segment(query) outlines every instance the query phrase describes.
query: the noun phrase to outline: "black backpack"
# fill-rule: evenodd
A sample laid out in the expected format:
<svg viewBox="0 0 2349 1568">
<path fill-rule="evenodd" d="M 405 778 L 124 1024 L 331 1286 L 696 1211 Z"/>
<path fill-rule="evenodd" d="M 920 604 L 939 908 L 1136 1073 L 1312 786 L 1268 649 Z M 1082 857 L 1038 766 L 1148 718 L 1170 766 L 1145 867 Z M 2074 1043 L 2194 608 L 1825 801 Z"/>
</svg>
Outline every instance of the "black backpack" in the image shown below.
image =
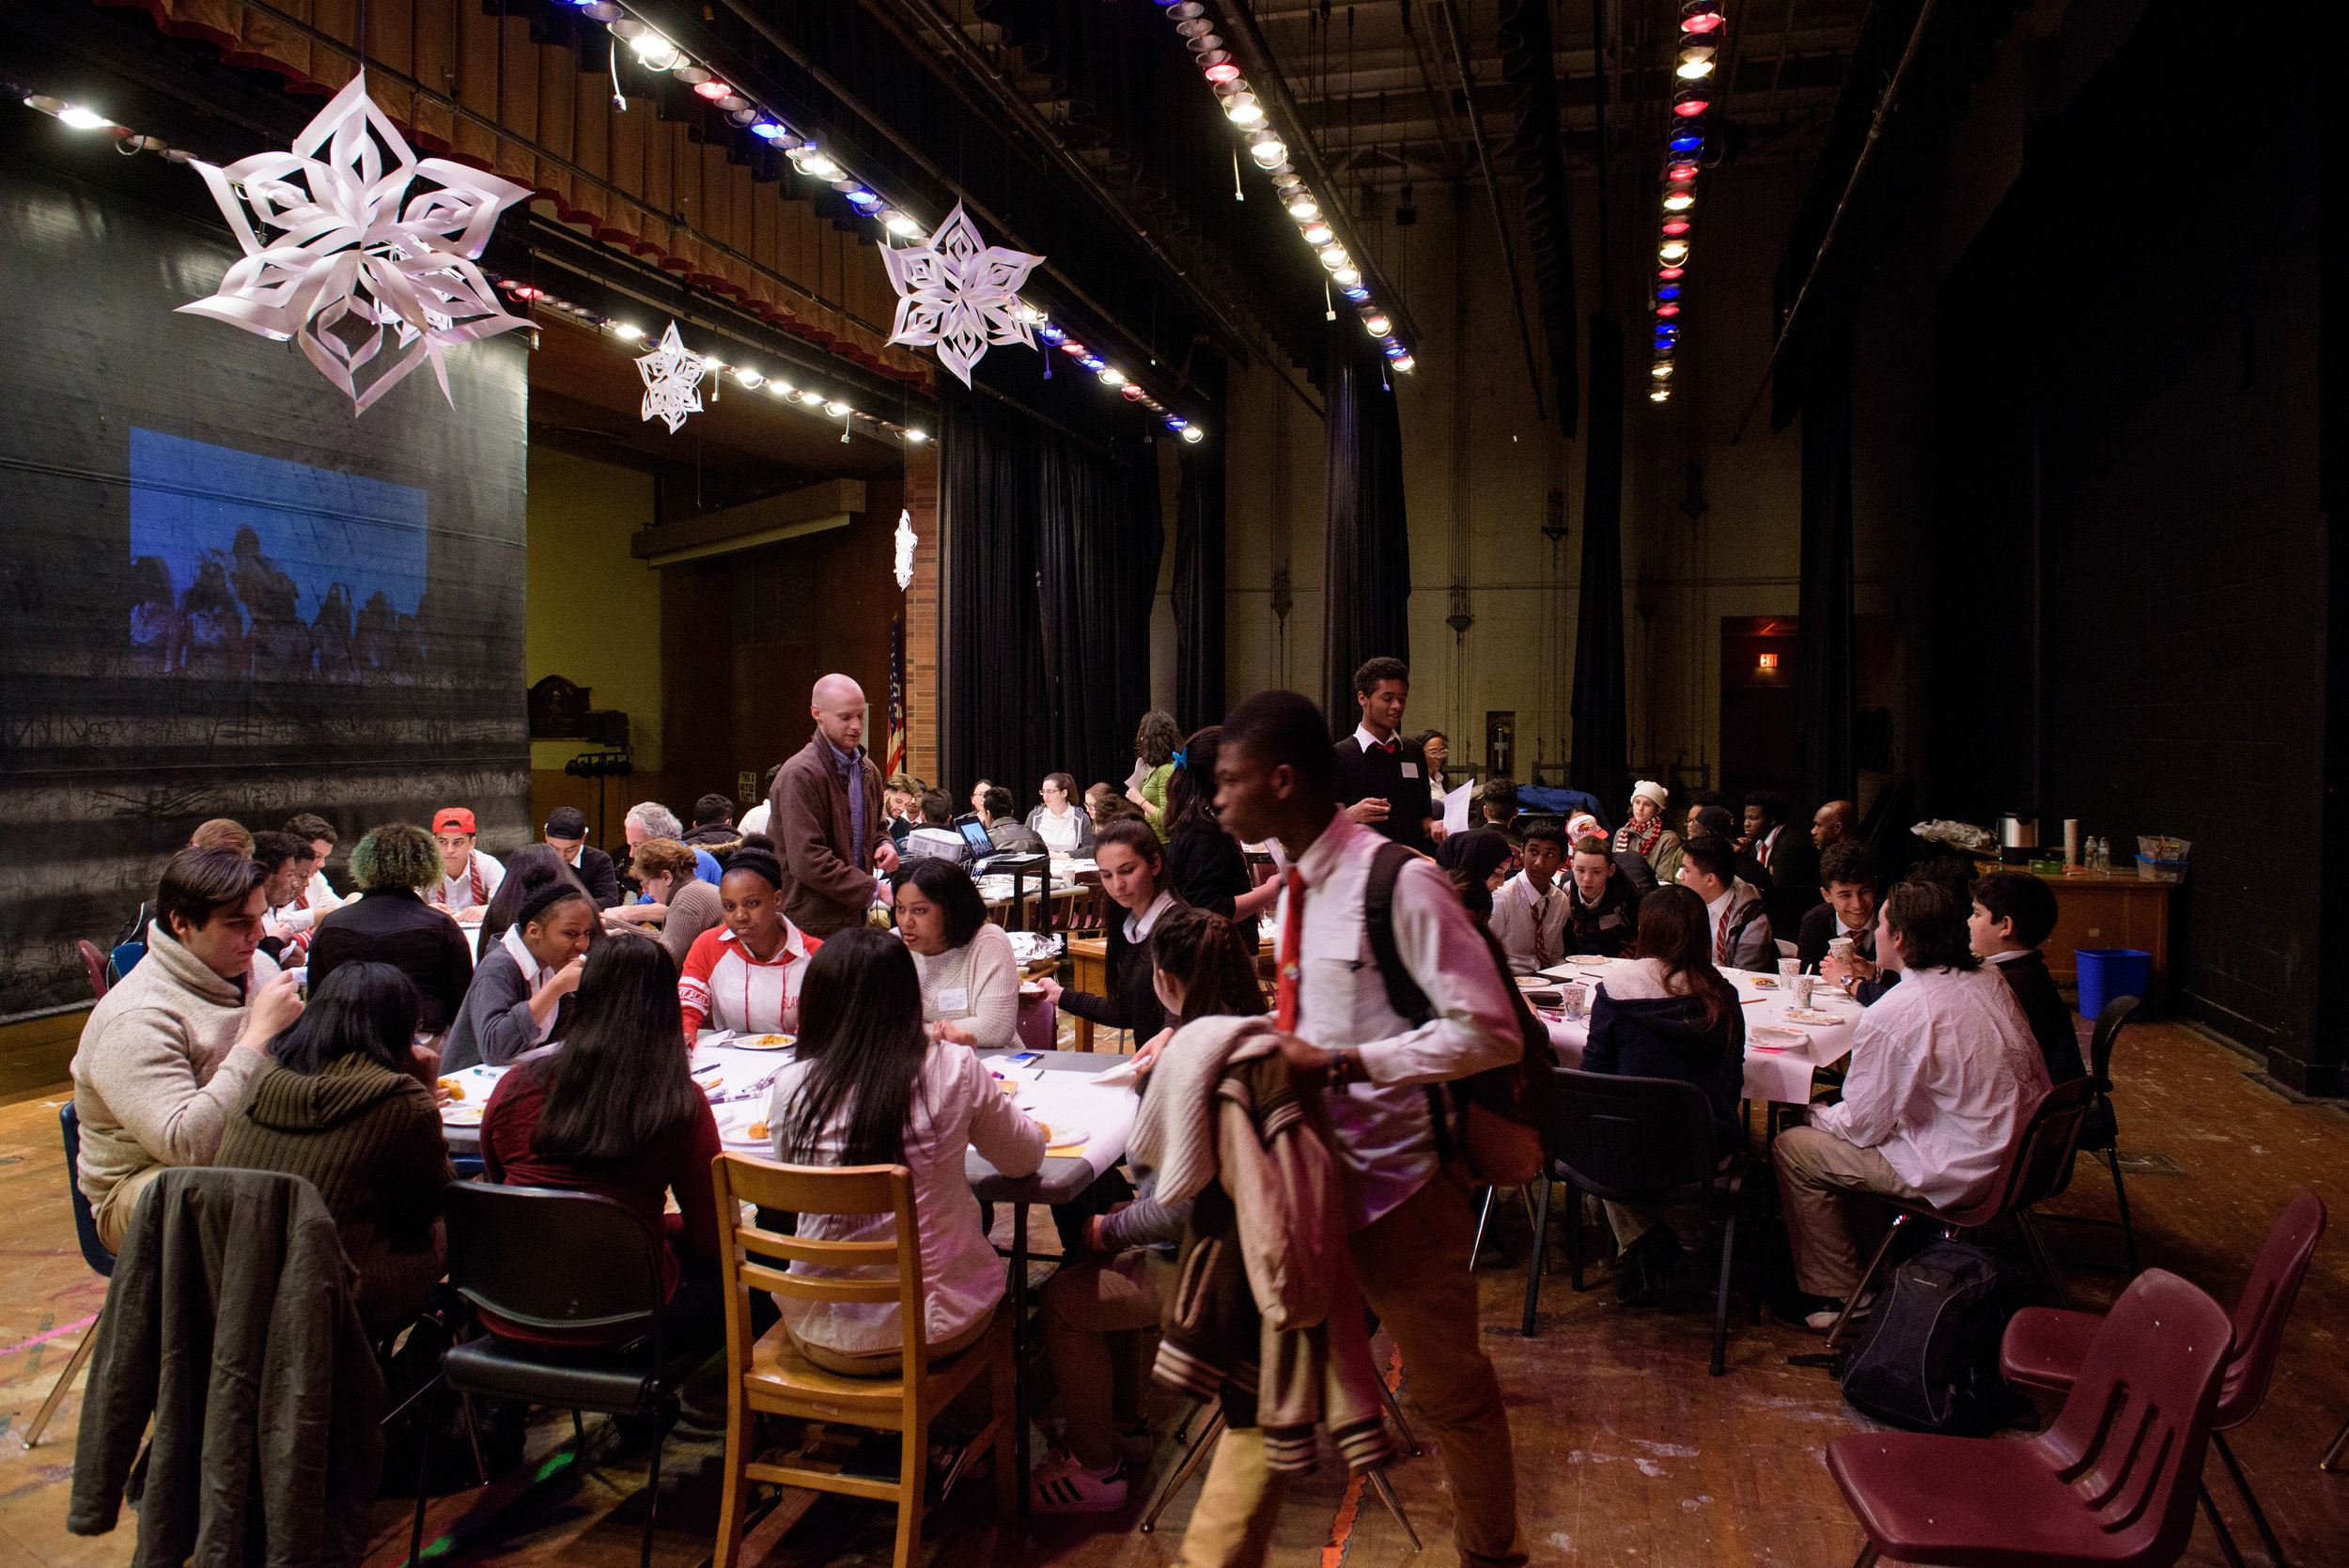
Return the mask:
<svg viewBox="0 0 2349 1568">
<path fill-rule="evenodd" d="M 1510 997 L 1524 1046 L 1518 1061 L 1426 1090 L 1439 1157 L 1446 1161 L 1464 1155 L 1479 1182 L 1499 1187 L 1521 1186 L 1544 1174 L 1554 1153 L 1554 1077 L 1557 1059 L 1547 1027 L 1528 1004 L 1495 938 L 1480 923 L 1479 929 L 1504 990 Z M 1418 855 L 1406 846 L 1388 843 L 1377 849 L 1365 885 L 1364 931 L 1393 1012 L 1417 1028 L 1433 1017 L 1428 1000 L 1403 965 L 1392 929 L 1392 893 L 1402 867 Z M 1456 1122 L 1466 1147 L 1456 1149 L 1452 1130 Z"/>
<path fill-rule="evenodd" d="M 1966 1243 L 1938 1239 L 1900 1265 L 1877 1297 L 1856 1343 L 1839 1358 L 1836 1372 L 1846 1402 L 1862 1415 L 1904 1430 L 1984 1437 L 2008 1424 L 2022 1398 L 1999 1372 L 1999 1346 L 2008 1322 L 2023 1303 L 2015 1283 L 1989 1250 Z"/>
</svg>

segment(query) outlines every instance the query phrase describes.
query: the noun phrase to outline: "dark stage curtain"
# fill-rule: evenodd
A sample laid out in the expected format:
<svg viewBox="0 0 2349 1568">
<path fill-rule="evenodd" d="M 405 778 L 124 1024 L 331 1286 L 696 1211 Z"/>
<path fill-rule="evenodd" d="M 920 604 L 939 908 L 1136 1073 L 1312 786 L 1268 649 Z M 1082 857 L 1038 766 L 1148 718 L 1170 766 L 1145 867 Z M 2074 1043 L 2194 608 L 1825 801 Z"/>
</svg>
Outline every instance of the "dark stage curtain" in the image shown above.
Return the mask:
<svg viewBox="0 0 2349 1568">
<path fill-rule="evenodd" d="M 1797 655 L 1797 738 L 1806 797 L 1812 804 L 1854 797 L 1856 781 L 1853 757 L 1855 609 L 1851 477 L 1851 337 L 1848 318 L 1823 326 L 1810 356 L 1800 430 L 1801 507 L 1799 623 Z"/>
<path fill-rule="evenodd" d="M 1148 626 L 1162 536 L 1152 448 L 1136 441 L 1129 450 L 1097 447 L 941 380 L 941 485 L 948 602 L 944 787 L 958 797 L 980 776 L 1002 782 L 1023 800 L 1046 773 L 1065 769 L 1088 783 L 1127 777 L 1132 732 L 1148 702 Z"/>
<path fill-rule="evenodd" d="M 1350 733 L 1356 722 L 1351 676 L 1363 660 L 1381 655 L 1409 660 L 1407 600 L 1410 590 L 1410 566 L 1403 486 L 1399 418 L 1383 360 L 1363 349 L 1349 316 L 1333 328 L 1327 391 L 1327 510 L 1324 624 L 1325 711 L 1337 734 Z"/>
<path fill-rule="evenodd" d="M 1220 721 L 1226 707 L 1225 625 L 1225 458 L 1220 430 L 1194 446 L 1176 442 L 1182 466 L 1177 512 L 1173 606 L 1175 624 L 1176 719 L 1187 734 Z M 1213 407 L 1223 407 L 1224 365 L 1220 356 L 1203 351 L 1194 362 L 1193 380 Z"/>
<path fill-rule="evenodd" d="M 1590 321 L 1590 385 L 1586 476 L 1572 721 L 1571 786 L 1595 795 L 1609 813 L 1626 811 L 1629 794 L 1620 511 L 1622 495 L 1624 370 L 1622 327 L 1612 317 L 1595 313 Z"/>
</svg>

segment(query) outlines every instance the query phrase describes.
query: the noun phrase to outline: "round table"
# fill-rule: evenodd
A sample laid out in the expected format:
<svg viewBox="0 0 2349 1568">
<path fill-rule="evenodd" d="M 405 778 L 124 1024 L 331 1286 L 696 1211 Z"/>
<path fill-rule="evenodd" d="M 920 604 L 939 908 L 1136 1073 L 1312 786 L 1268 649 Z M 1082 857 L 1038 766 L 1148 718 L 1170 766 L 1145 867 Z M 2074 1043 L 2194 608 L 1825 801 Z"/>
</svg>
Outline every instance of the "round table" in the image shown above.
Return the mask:
<svg viewBox="0 0 2349 1568">
<path fill-rule="evenodd" d="M 1813 989 L 1812 1009 L 1836 1016 L 1835 1024 L 1793 1023 L 1785 1015 L 1793 1005 L 1789 987 L 1780 976 L 1725 969 L 1722 973 L 1736 986 L 1747 1030 L 1743 1095 L 1749 1099 L 1797 1105 L 1810 1102 L 1814 1069 L 1832 1065 L 1849 1054 L 1861 1005 L 1822 982 Z M 1548 1009 L 1542 1012 L 1562 1065 L 1579 1068 L 1588 1037 L 1588 1018 L 1566 1019 Z M 1566 963 L 1542 971 L 1542 978 L 1559 983 L 1603 986 L 1608 972 L 1623 969 L 1634 960 L 1613 959 L 1587 965 Z M 1795 1030 L 1808 1039 L 1805 1046 L 1775 1050 L 1754 1041 L 1753 1031 L 1758 1024 Z"/>
</svg>

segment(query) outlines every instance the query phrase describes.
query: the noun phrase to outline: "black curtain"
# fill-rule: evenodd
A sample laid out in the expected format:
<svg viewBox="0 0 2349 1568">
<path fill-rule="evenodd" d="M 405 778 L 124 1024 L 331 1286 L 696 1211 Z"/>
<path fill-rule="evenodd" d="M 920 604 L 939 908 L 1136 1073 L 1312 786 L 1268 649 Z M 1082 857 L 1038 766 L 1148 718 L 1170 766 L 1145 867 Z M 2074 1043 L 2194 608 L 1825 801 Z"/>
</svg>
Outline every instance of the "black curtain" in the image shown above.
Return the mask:
<svg viewBox="0 0 2349 1568">
<path fill-rule="evenodd" d="M 1022 799 L 1047 772 L 1066 769 L 1084 784 L 1127 777 L 1132 732 L 1148 702 L 1148 627 L 1162 537 L 1153 449 L 1138 440 L 1097 445 L 941 380 L 941 504 L 948 607 L 942 784 L 957 799 L 980 776 L 1003 782 Z"/>
<path fill-rule="evenodd" d="M 1575 327 L 1577 314 L 1571 226 L 1572 190 L 1564 165 L 1549 0 L 1501 0 L 1496 28 L 1502 72 L 1517 122 L 1507 151 L 1520 180 L 1521 202 L 1562 434 L 1574 435 L 1578 420 Z"/>
<path fill-rule="evenodd" d="M 1220 430 L 1195 444 L 1177 443 L 1182 469 L 1177 510 L 1173 605 L 1175 626 L 1176 719 L 1187 734 L 1220 720 L 1226 707 L 1225 625 L 1225 457 Z M 1211 350 L 1202 350 L 1194 359 L 1191 379 L 1212 407 L 1224 408 L 1224 361 Z"/>
<path fill-rule="evenodd" d="M 1620 322 L 1609 315 L 1594 314 L 1590 322 L 1590 376 L 1584 509 L 1572 719 L 1571 786 L 1595 796 L 1609 814 L 1626 809 L 1631 784 L 1627 753 L 1625 639 L 1620 516 L 1623 480 L 1623 341 Z"/>
<path fill-rule="evenodd" d="M 1409 660 L 1408 612 L 1410 574 L 1398 413 L 1383 360 L 1362 347 L 1361 334 L 1347 317 L 1332 330 L 1327 391 L 1327 510 L 1323 651 L 1326 714 L 1337 733 L 1350 733 L 1356 720 L 1351 680 L 1358 666 L 1374 656 Z"/>
<path fill-rule="evenodd" d="M 1800 430 L 1801 509 L 1799 621 L 1796 665 L 1797 738 L 1805 795 L 1812 804 L 1854 798 L 1853 737 L 1855 616 L 1851 475 L 1851 334 L 1848 317 L 1821 322 L 1809 359 Z"/>
</svg>

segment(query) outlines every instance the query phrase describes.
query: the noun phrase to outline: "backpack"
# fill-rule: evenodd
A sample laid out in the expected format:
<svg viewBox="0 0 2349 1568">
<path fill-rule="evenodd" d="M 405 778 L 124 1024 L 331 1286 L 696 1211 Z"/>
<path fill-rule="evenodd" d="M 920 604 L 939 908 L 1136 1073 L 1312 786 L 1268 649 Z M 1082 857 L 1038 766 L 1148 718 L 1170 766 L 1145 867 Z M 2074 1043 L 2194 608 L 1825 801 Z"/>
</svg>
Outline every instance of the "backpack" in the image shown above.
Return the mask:
<svg viewBox="0 0 2349 1568">
<path fill-rule="evenodd" d="M 1546 1024 L 1535 1016 L 1512 977 L 1506 958 L 1490 931 L 1478 927 L 1516 1017 L 1524 1046 L 1519 1060 L 1426 1090 L 1439 1157 L 1448 1163 L 1457 1155 L 1464 1157 L 1476 1183 L 1494 1187 L 1520 1187 L 1544 1175 L 1554 1152 L 1553 1073 L 1558 1062 Z M 1428 1021 L 1434 1013 L 1424 993 L 1408 972 L 1395 943 L 1392 924 L 1393 888 L 1403 866 L 1419 856 L 1405 846 L 1387 844 L 1377 849 L 1365 885 L 1364 928 L 1392 1011 L 1416 1027 Z M 1457 1149 L 1452 1133 L 1455 1120 L 1460 1133 Z"/>
<path fill-rule="evenodd" d="M 1853 1346 L 1841 1357 L 1836 1370 L 1845 1402 L 1864 1416 L 1905 1430 L 1975 1436 L 1986 1436 L 2007 1424 L 2020 1398 L 1999 1371 L 1999 1350 L 2008 1322 L 2020 1305 L 1995 1255 L 1982 1247 L 1941 1239 L 1927 1245 L 1895 1269 Z"/>
</svg>

